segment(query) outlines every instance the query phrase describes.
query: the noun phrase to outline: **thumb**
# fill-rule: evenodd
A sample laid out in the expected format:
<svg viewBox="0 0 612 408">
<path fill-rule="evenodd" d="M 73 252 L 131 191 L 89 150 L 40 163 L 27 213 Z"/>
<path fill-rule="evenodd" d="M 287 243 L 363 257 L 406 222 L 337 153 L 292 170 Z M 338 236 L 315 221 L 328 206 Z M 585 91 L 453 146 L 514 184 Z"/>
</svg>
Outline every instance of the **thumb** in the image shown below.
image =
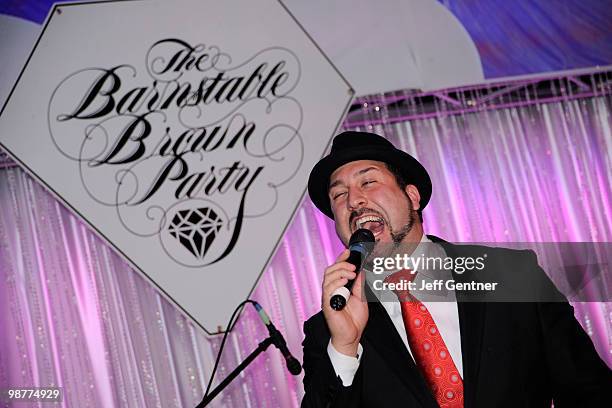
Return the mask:
<svg viewBox="0 0 612 408">
<path fill-rule="evenodd" d="M 344 261 L 349 258 L 350 251 L 347 247 L 342 253 L 340 253 L 336 259 L 336 262 Z"/>
</svg>

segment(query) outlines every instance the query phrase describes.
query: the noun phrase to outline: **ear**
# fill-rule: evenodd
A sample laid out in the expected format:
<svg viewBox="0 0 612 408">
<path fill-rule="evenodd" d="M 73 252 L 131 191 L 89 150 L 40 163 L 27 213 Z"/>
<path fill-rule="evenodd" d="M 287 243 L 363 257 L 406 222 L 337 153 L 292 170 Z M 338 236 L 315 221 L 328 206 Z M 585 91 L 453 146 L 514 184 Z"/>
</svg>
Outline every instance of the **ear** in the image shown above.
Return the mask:
<svg viewBox="0 0 612 408">
<path fill-rule="evenodd" d="M 405 191 L 411 202 L 414 210 L 419 210 L 420 208 L 420 194 L 416 186 L 411 184 L 408 184 L 405 189 Z"/>
</svg>

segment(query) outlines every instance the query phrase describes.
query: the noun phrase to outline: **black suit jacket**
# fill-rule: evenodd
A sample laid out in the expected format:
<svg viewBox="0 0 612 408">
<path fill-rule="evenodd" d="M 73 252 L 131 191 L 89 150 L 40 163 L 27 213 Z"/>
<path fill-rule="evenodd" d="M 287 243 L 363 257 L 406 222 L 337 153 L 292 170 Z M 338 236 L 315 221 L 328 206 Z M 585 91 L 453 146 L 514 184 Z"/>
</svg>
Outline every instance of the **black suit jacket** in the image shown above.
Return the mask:
<svg viewBox="0 0 612 408">
<path fill-rule="evenodd" d="M 591 341 L 574 318 L 573 309 L 567 302 L 467 302 L 462 293 L 456 291 L 462 353 L 465 408 L 480 407 L 535 407 L 550 408 L 554 399 L 555 408 L 598 407 L 609 406 L 609 400 L 604 393 L 612 392 L 612 373 L 598 356 Z M 383 306 L 377 302 L 370 302 L 368 322 L 361 339 L 363 354 L 352 385 L 345 388 L 334 370 L 327 353 L 330 336 L 322 311 L 312 317 L 304 324 L 304 380 L 305 394 L 301 407 L 438 407 L 436 402 Z M 493 248 L 488 248 L 487 271 L 495 273 L 489 280 L 515 284 L 527 276 L 532 283 L 534 275 L 540 277 L 544 285 L 558 294 L 540 267 L 533 252 Z M 432 241 L 440 242 L 449 257 L 482 255 L 483 247 L 451 245 L 431 236 Z M 473 279 L 469 275 L 455 276 L 456 281 Z"/>
</svg>

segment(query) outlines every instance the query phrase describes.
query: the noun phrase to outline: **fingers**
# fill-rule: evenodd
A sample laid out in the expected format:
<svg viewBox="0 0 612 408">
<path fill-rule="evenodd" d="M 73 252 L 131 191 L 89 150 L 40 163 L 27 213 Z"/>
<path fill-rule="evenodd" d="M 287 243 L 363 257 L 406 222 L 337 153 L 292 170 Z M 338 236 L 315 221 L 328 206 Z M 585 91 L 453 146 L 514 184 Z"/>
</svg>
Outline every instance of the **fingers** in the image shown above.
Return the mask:
<svg viewBox="0 0 612 408">
<path fill-rule="evenodd" d="M 340 271 L 344 271 L 354 273 L 355 269 L 355 265 L 352 264 L 345 261 L 341 261 L 334 264 L 333 264 L 326 269 L 324 273 L 324 280 L 333 274 L 334 274 Z"/>
<path fill-rule="evenodd" d="M 323 293 L 330 293 L 339 287 L 344 286 L 350 279 L 354 279 L 358 275 L 354 272 L 355 266 L 346 262 L 341 262 L 331 266 L 326 270 L 323 282 Z"/>
<path fill-rule="evenodd" d="M 345 249 L 338 257 L 335 263 L 325 269 L 322 288 L 322 298 L 323 308 L 328 307 L 330 298 L 335 290 L 347 284 L 348 281 L 356 278 L 355 265 L 345 262 L 349 255 L 349 251 Z"/>
</svg>

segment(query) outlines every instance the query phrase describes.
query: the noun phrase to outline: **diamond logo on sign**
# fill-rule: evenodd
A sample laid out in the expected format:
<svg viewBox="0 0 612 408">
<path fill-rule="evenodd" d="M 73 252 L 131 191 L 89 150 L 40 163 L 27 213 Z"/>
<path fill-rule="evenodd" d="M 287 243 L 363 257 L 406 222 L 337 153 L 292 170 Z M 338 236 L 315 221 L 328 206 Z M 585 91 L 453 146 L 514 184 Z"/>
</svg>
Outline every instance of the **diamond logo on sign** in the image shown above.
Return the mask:
<svg viewBox="0 0 612 408">
<path fill-rule="evenodd" d="M 54 7 L 32 54 L 0 115 L 0 142 L 5 149 L 91 226 L 188 315 L 210 332 L 225 325 L 236 304 L 247 298 L 270 259 L 303 196 L 310 168 L 323 154 L 351 101 L 352 90 L 278 0 L 224 2 L 185 0 L 178 9 L 172 2 L 153 0 L 63 4 Z"/>
<path fill-rule="evenodd" d="M 168 230 L 171 236 L 175 237 L 189 251 L 197 258 L 202 259 L 218 233 L 223 223 L 215 212 L 210 208 L 200 208 L 193 210 L 182 210 L 177 212 L 172 221 Z"/>
</svg>

